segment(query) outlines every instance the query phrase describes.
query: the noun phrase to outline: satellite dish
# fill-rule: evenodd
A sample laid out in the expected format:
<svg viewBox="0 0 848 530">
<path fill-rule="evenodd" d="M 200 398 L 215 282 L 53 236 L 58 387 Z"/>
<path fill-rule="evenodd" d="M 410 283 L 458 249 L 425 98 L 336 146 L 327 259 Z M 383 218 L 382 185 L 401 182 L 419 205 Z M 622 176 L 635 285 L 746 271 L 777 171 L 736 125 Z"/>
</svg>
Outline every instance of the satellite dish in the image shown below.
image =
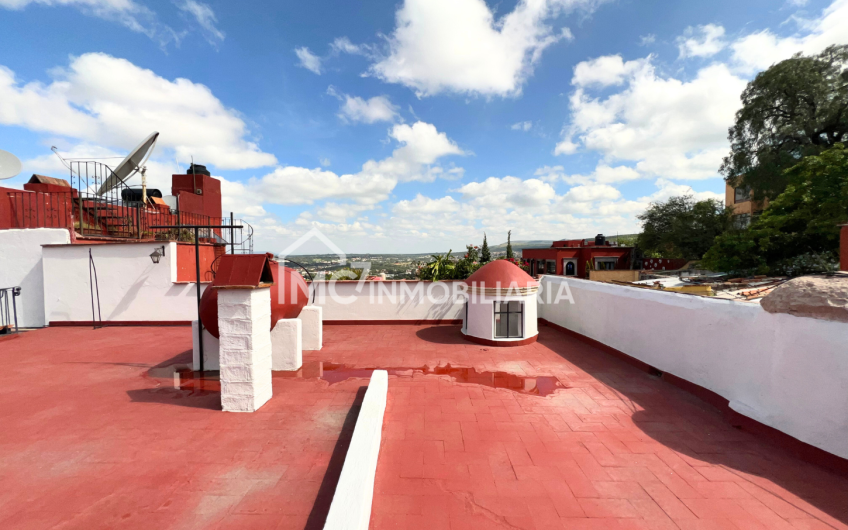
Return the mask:
<svg viewBox="0 0 848 530">
<path fill-rule="evenodd" d="M 12 178 L 20 173 L 22 169 L 22 162 L 13 154 L 3 150 L 0 150 L 0 180 Z"/>
<path fill-rule="evenodd" d="M 134 149 L 130 153 L 112 172 L 112 173 L 104 182 L 96 194 L 101 196 L 125 181 L 139 171 L 151 153 L 159 135 L 159 132 L 153 132 Z"/>
</svg>

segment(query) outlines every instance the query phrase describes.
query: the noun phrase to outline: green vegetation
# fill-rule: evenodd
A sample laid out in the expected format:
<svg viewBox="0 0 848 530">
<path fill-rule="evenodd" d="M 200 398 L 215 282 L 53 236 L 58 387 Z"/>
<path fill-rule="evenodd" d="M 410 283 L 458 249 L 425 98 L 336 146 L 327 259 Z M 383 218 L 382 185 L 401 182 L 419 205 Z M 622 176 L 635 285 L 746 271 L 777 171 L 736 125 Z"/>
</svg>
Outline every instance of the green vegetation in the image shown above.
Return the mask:
<svg viewBox="0 0 848 530">
<path fill-rule="evenodd" d="M 848 45 L 830 46 L 818 55 L 806 57 L 799 54 L 772 66 L 750 82 L 742 95 L 742 108 L 737 112 L 735 124 L 729 130 L 731 152 L 724 160 L 721 171 L 733 187 L 750 187 L 755 200 L 776 197 L 784 191 L 789 182 L 786 170 L 807 156 L 817 155 L 838 143 L 848 141 Z"/>
<path fill-rule="evenodd" d="M 732 225 L 732 208 L 727 208 L 719 201 L 712 199 L 696 202 L 692 196 L 671 197 L 667 202 L 652 203 L 643 214 L 636 217 L 643 222 L 643 231 L 636 239 L 637 245 L 646 257 L 700 259 L 711 247 L 716 237 L 727 231 Z"/>
<path fill-rule="evenodd" d="M 492 260 L 492 256 L 487 242 L 487 238 L 484 232 L 484 238 L 481 250 L 481 263 L 487 263 Z"/>
<path fill-rule="evenodd" d="M 515 258 L 511 243 L 511 231 L 512 230 L 508 231 L 508 237 L 506 249 L 506 259 L 507 259 L 511 260 Z"/>
<path fill-rule="evenodd" d="M 800 163 L 785 171 L 786 188 L 746 230 L 729 232 L 717 238 L 714 245 L 704 257 L 703 266 L 722 271 L 788 274 L 792 275 L 834 269 L 838 261 L 839 233 L 838 225 L 848 221 L 848 151 L 843 144 L 837 144 L 818 155 L 805 157 Z"/>
</svg>

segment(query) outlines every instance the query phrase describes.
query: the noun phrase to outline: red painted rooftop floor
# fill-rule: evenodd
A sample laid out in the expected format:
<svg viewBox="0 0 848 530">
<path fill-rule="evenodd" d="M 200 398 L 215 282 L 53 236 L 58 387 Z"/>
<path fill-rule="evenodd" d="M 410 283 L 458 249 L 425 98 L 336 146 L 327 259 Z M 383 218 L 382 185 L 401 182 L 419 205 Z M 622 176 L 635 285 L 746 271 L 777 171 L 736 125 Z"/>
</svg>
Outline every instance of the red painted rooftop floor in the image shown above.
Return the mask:
<svg viewBox="0 0 848 530">
<path fill-rule="evenodd" d="M 388 402 L 373 507 L 371 528 L 638 529 L 809 529 L 848 528 L 848 480 L 800 460 L 724 423 L 717 411 L 688 394 L 572 338 L 543 327 L 538 343 L 516 348 L 491 348 L 462 341 L 456 326 L 326 326 L 324 350 L 305 354 L 305 361 L 323 361 L 363 368 L 395 368 L 450 365 L 529 376 L 554 376 L 566 387 L 544 397 L 456 381 L 447 375 L 390 375 Z M 30 332 L 0 345 L 0 523 L 0 529 L 195 528 L 321 528 L 365 379 L 350 379 L 332 384 L 325 380 L 274 377 L 274 398 L 255 414 L 222 414 L 215 379 L 177 382 L 161 367 L 190 361 L 191 338 L 189 328 L 55 328 Z"/>
</svg>

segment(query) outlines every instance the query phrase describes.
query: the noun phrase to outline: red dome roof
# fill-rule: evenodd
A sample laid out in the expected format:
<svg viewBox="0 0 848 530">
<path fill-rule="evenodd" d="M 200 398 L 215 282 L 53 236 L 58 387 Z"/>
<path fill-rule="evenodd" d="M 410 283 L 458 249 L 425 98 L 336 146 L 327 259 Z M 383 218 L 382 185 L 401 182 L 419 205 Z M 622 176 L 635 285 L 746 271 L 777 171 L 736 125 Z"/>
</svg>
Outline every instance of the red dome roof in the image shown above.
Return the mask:
<svg viewBox="0 0 848 530">
<path fill-rule="evenodd" d="M 539 283 L 535 280 L 521 268 L 508 260 L 495 260 L 485 265 L 465 280 L 465 283 L 478 288 L 494 289 L 499 287 L 500 289 L 538 287 Z"/>
</svg>

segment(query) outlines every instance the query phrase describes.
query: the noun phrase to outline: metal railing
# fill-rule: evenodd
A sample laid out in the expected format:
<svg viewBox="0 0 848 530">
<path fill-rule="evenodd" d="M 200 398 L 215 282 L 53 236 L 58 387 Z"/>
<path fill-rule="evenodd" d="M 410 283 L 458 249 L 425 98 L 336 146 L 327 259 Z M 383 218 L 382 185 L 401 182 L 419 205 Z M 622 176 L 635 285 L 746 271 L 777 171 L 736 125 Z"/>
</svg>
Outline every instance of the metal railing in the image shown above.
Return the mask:
<svg viewBox="0 0 848 530">
<path fill-rule="evenodd" d="M 73 216 L 74 206 L 72 192 L 52 192 L 48 193 L 27 191 L 8 192 L 11 210 L 12 228 L 71 228 L 73 224 Z"/>
<path fill-rule="evenodd" d="M 186 242 L 194 242 L 194 230 L 180 227 L 190 226 L 218 226 L 222 228 L 201 228 L 197 230 L 199 242 L 212 242 L 226 245 L 228 252 L 235 254 L 248 254 L 253 252 L 253 229 L 251 225 L 233 217 L 218 218 L 194 213 L 171 210 L 169 214 L 152 214 L 143 216 L 142 226 L 143 232 L 157 239 Z M 160 228 L 163 226 L 171 226 L 174 228 Z"/>
<path fill-rule="evenodd" d="M 18 333 L 18 324 L 16 302 L 16 298 L 21 295 L 21 286 L 0 288 L 0 334 Z"/>
<path fill-rule="evenodd" d="M 130 189 L 125 183 L 115 178 L 111 168 L 105 164 L 94 161 L 69 161 L 71 186 L 79 192 L 76 201 L 76 228 L 80 235 L 103 236 L 123 238 L 142 238 L 141 221 L 140 222 L 142 206 L 140 202 L 131 202 L 123 200 L 123 191 Z M 107 183 L 111 186 L 100 193 Z"/>
</svg>

